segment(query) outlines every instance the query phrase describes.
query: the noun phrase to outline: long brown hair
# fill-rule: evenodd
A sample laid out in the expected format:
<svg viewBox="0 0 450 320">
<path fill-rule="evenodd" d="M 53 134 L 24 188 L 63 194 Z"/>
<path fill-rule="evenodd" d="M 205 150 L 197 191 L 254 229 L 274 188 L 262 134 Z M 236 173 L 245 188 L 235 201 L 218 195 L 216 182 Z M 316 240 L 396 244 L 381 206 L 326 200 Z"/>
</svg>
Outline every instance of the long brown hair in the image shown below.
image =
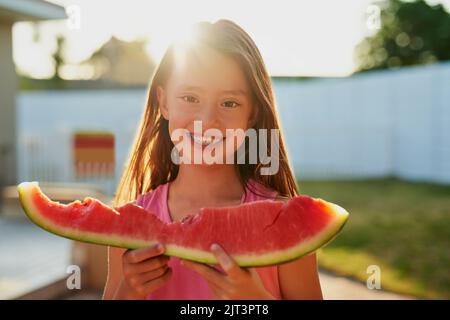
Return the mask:
<svg viewBox="0 0 450 320">
<path fill-rule="evenodd" d="M 279 169 L 276 174 L 268 175 L 261 175 L 260 170 L 263 166 L 259 161 L 255 164 L 249 163 L 239 164 L 235 162 L 235 166 L 240 182 L 246 191 L 248 179 L 253 179 L 266 187 L 277 191 L 279 196 L 289 198 L 298 195 L 297 185 L 290 166 L 280 127 L 276 104 L 271 81 L 260 53 L 254 42 L 244 30 L 232 21 L 222 19 L 214 23 L 200 22 L 193 27 L 196 36 L 195 43 L 201 45 L 205 45 L 235 59 L 239 63 L 247 77 L 252 90 L 256 115 L 253 129 L 268 129 L 268 155 L 270 156 L 273 142 L 270 138 L 270 129 L 280 129 L 278 149 Z M 172 44 L 167 50 L 155 71 L 150 86 L 145 110 L 129 159 L 119 183 L 115 198 L 115 205 L 120 205 L 127 202 L 135 200 L 138 195 L 153 190 L 160 185 L 174 180 L 178 173 L 178 165 L 173 163 L 171 159 L 171 151 L 174 146 L 169 134 L 168 122 L 160 113 L 156 87 L 165 85 L 173 66 L 176 45 Z M 245 143 L 245 154 L 248 154 L 249 145 Z"/>
</svg>

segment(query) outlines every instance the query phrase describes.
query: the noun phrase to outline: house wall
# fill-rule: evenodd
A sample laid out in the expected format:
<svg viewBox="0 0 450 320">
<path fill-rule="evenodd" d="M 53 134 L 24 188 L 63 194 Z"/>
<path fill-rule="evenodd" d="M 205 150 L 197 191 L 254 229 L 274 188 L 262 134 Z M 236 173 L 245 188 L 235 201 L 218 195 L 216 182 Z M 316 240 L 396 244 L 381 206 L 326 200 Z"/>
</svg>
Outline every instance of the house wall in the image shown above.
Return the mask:
<svg viewBox="0 0 450 320">
<path fill-rule="evenodd" d="M 17 81 L 12 55 L 12 25 L 9 23 L 0 22 L 0 186 L 14 184 L 16 183 L 16 128 L 15 105 L 15 97 Z"/>
</svg>

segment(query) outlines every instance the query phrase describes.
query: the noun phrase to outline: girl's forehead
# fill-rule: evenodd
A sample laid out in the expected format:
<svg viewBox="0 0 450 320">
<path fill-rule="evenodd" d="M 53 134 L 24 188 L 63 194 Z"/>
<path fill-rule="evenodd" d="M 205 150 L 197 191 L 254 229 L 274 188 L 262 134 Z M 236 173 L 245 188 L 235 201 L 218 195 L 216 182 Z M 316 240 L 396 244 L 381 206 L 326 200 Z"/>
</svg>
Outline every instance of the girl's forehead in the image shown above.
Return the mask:
<svg viewBox="0 0 450 320">
<path fill-rule="evenodd" d="M 169 86 L 175 89 L 179 89 L 186 86 L 209 88 L 217 88 L 231 90 L 240 90 L 248 93 L 249 87 L 246 75 L 238 62 L 230 56 L 213 49 L 202 46 L 201 50 L 176 52 L 171 75 L 169 79 Z"/>
</svg>

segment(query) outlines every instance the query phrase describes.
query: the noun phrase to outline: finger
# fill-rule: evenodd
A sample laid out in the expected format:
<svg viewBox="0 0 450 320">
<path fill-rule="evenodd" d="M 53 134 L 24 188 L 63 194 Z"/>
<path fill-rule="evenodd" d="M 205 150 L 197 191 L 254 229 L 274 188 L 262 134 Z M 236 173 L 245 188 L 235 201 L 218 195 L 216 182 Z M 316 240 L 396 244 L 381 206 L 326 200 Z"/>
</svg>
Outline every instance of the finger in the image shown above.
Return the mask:
<svg viewBox="0 0 450 320">
<path fill-rule="evenodd" d="M 139 283 L 144 284 L 149 281 L 153 280 L 164 275 L 169 267 L 167 265 L 151 271 L 149 271 L 139 275 Z"/>
<path fill-rule="evenodd" d="M 128 275 L 132 275 L 136 274 L 145 273 L 150 271 L 155 270 L 164 266 L 167 265 L 168 261 L 169 261 L 170 257 L 162 255 L 161 256 L 150 258 L 146 260 L 136 263 L 129 265 L 126 269 L 126 273 L 128 273 Z"/>
<path fill-rule="evenodd" d="M 213 268 L 203 264 L 194 262 L 192 261 L 182 260 L 181 263 L 184 266 L 189 268 L 194 271 L 198 273 L 205 278 L 206 281 L 211 282 L 218 286 L 220 288 L 225 288 L 228 284 L 224 275 L 220 272 Z"/>
<path fill-rule="evenodd" d="M 217 244 L 212 244 L 211 246 L 211 250 L 219 262 L 221 266 L 227 274 L 234 278 L 242 276 L 243 272 L 243 271 L 240 267 L 234 260 L 231 256 L 229 256 L 221 246 Z"/>
<path fill-rule="evenodd" d="M 257 271 L 255 270 L 257 269 L 251 268 L 247 268 L 249 269 L 245 269 L 248 271 L 252 278 L 258 278 L 260 277 Z"/>
<path fill-rule="evenodd" d="M 166 267 L 162 267 L 155 270 L 150 271 L 133 275 L 128 277 L 128 282 L 131 286 L 136 288 L 141 286 L 145 283 L 162 275 L 166 271 Z"/>
<path fill-rule="evenodd" d="M 220 288 L 215 284 L 207 281 L 208 285 L 212 292 L 213 299 L 218 299 L 223 300 L 225 296 L 224 294 L 224 290 Z"/>
<path fill-rule="evenodd" d="M 169 266 L 169 268 L 167 268 L 163 275 L 155 279 L 151 280 L 147 282 L 142 285 L 142 291 L 145 292 L 150 292 L 164 285 L 170 278 L 172 274 L 172 270 Z"/>
<path fill-rule="evenodd" d="M 125 253 L 125 259 L 130 263 L 137 263 L 155 256 L 162 254 L 164 251 L 164 246 L 158 243 L 145 248 L 131 250 L 127 250 Z"/>
</svg>

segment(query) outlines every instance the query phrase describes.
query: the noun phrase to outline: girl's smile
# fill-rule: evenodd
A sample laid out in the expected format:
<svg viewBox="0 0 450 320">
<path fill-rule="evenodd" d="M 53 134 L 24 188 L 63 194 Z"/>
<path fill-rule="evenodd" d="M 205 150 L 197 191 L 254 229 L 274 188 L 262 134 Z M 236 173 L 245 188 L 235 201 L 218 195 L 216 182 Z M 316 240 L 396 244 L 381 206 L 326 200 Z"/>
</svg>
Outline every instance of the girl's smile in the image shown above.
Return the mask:
<svg viewBox="0 0 450 320">
<path fill-rule="evenodd" d="M 225 139 L 225 137 L 208 136 L 195 134 L 191 132 L 188 132 L 189 137 L 191 140 L 193 144 L 200 146 L 204 149 L 205 147 L 209 145 L 214 146 L 212 145 L 217 146 L 217 144 L 222 143 Z"/>
</svg>

